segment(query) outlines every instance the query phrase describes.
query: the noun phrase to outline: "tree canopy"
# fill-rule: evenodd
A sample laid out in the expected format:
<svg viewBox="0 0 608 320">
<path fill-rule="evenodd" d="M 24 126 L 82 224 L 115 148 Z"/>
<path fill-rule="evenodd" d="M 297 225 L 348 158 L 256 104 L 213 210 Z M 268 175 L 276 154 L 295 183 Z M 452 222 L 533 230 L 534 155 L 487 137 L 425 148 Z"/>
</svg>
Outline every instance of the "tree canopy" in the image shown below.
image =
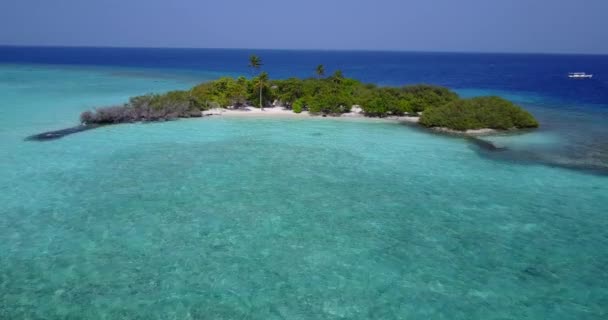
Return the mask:
<svg viewBox="0 0 608 320">
<path fill-rule="evenodd" d="M 325 76 L 325 70 L 324 65 L 321 64 L 316 67 L 315 72 L 318 77 L 321 78 Z"/>
<path fill-rule="evenodd" d="M 262 65 L 262 61 L 260 57 L 256 55 L 251 55 L 249 58 L 249 62 L 248 67 L 252 69 L 253 72 L 259 72 L 260 69 Z"/>
<path fill-rule="evenodd" d="M 428 127 L 442 127 L 462 131 L 472 129 L 477 129 L 488 128 L 495 129 L 534 128 L 539 126 L 537 120 L 528 112 L 517 106 L 509 101 L 499 97 L 479 97 L 471 99 L 459 99 L 440 106 L 428 109 L 422 115 L 420 121 L 421 124 Z"/>
</svg>

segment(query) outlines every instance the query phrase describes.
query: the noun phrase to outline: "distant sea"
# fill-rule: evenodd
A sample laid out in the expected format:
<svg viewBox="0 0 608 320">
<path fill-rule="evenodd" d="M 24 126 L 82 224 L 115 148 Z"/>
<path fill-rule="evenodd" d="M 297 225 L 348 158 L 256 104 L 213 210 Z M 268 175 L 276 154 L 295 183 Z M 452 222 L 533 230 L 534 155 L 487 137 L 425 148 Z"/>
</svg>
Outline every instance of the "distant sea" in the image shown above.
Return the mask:
<svg viewBox="0 0 608 320">
<path fill-rule="evenodd" d="M 191 49 L 0 47 L 0 296 L 0 319 L 452 319 L 606 319 L 608 291 L 608 217 L 608 55 L 570 55 Z M 329 73 L 339 69 L 347 76 L 382 85 L 426 83 L 448 86 L 462 96 L 499 95 L 522 105 L 540 119 L 541 129 L 521 134 L 498 135 L 485 138 L 508 149 L 502 153 L 483 150 L 464 139 L 433 134 L 408 126 L 387 122 L 320 119 L 243 119 L 205 118 L 153 124 L 131 124 L 99 128 L 48 142 L 23 141 L 28 135 L 77 125 L 80 112 L 96 107 L 124 103 L 130 96 L 184 88 L 222 76 L 250 75 L 246 62 L 250 54 L 260 55 L 271 78 L 312 77 L 317 64 L 324 64 Z M 594 73 L 592 80 L 569 80 L 568 72 Z"/>
</svg>

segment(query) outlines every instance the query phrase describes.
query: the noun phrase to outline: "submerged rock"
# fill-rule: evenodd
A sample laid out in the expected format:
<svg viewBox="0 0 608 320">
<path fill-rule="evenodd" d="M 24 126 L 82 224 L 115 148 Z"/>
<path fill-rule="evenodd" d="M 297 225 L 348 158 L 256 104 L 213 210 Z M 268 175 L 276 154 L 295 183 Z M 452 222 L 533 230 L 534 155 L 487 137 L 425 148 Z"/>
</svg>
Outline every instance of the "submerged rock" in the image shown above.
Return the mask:
<svg viewBox="0 0 608 320">
<path fill-rule="evenodd" d="M 475 137 L 470 136 L 472 137 L 467 137 L 468 140 L 477 146 L 485 150 L 494 151 L 503 151 L 507 150 L 507 148 L 503 146 L 496 145 L 496 144 L 490 141 Z"/>
<path fill-rule="evenodd" d="M 58 130 L 45 132 L 27 137 L 25 140 L 32 141 L 42 141 L 53 140 L 61 138 L 68 135 L 88 130 L 94 129 L 99 127 L 101 125 L 93 125 L 95 124 L 87 125 L 83 124 L 74 127 Z"/>
<path fill-rule="evenodd" d="M 474 136 L 479 135 L 483 135 L 494 134 L 498 132 L 500 131 L 498 130 L 489 128 L 473 129 L 466 130 L 462 131 L 460 130 L 456 130 L 444 127 L 430 127 L 430 129 L 439 132 L 458 135 Z M 517 129 L 512 129 L 515 130 Z M 504 131 L 506 130 L 501 130 Z"/>
</svg>

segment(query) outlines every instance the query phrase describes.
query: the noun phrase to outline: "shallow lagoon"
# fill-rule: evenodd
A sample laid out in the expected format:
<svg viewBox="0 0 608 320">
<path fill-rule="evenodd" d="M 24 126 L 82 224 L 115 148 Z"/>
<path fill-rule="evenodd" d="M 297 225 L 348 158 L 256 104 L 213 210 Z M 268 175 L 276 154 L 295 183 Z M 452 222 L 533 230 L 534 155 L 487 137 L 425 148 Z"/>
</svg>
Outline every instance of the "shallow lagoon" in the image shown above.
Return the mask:
<svg viewBox="0 0 608 320">
<path fill-rule="evenodd" d="M 204 118 L 156 124 L 105 127 L 45 143 L 22 141 L 29 134 L 73 125 L 79 111 L 98 105 L 118 103 L 135 94 L 190 86 L 192 79 L 186 77 L 166 78 L 79 68 L 4 66 L 1 80 L 0 179 L 0 318 L 85 318 L 198 319 L 202 318 L 303 319 L 317 318 L 576 319 L 602 319 L 606 314 L 608 246 L 608 179 L 604 176 L 534 164 L 490 159 L 465 140 L 434 135 L 395 123 L 322 119 L 293 120 Z M 559 146 L 564 140 L 543 131 L 500 141 L 518 149 L 530 144 Z"/>
</svg>

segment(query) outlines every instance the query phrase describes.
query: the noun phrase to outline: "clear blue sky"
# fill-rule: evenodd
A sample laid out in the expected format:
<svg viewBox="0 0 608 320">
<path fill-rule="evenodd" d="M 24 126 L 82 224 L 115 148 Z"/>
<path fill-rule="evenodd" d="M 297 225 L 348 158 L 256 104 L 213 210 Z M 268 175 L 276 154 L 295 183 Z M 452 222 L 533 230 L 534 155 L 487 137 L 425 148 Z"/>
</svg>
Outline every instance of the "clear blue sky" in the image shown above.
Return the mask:
<svg viewBox="0 0 608 320">
<path fill-rule="evenodd" d="M 130 47 L 202 47 L 227 48 L 326 49 L 506 52 L 608 53 L 608 0 L 306 0 L 111 0 L 0 0 L 0 44 L 11 45 L 125 46 Z"/>
</svg>

